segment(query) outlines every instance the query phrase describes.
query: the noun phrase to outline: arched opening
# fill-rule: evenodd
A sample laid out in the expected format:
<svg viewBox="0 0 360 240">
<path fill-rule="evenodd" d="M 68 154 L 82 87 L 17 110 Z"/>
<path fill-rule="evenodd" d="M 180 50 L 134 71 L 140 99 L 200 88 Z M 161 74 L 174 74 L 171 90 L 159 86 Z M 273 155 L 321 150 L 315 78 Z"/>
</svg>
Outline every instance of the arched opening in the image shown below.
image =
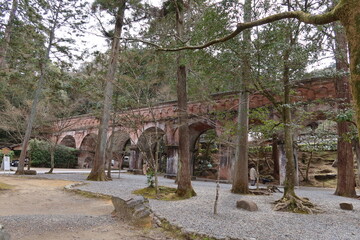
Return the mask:
<svg viewBox="0 0 360 240">
<path fill-rule="evenodd" d="M 73 136 L 69 135 L 68 135 L 64 137 L 59 144 L 62 145 L 63 145 L 67 147 L 76 148 L 76 144 L 75 139 Z"/>
<path fill-rule="evenodd" d="M 321 120 L 305 122 L 305 127 L 300 130 L 296 140 L 297 146 L 297 151 L 298 181 L 303 181 L 311 184 L 315 186 L 324 186 L 328 184 L 331 186 L 335 185 L 333 178 L 336 178 L 338 172 L 337 167 L 338 156 L 337 151 L 341 151 L 343 149 L 338 149 L 338 134 L 337 123 L 331 120 L 327 120 L 319 119 Z M 323 175 L 327 175 L 326 179 Z"/>
<path fill-rule="evenodd" d="M 80 168 L 91 168 L 93 164 L 93 160 L 95 155 L 96 143 L 97 135 L 95 134 L 89 134 L 85 136 L 80 146 L 80 152 L 78 160 L 78 164 Z"/>
<path fill-rule="evenodd" d="M 84 161 L 83 168 L 92 168 L 93 164 L 93 158 L 89 157 L 87 157 Z"/>
<path fill-rule="evenodd" d="M 113 137 L 112 158 L 113 159 L 108 159 L 111 156 L 107 156 L 107 160 L 111 160 L 111 164 L 113 168 L 128 168 L 129 166 L 129 162 L 130 150 L 131 142 L 129 134 L 123 131 L 116 131 L 115 133 L 114 131 L 114 136 L 110 136 L 110 137 L 107 144 L 108 151 L 106 152 L 110 153 L 110 145 L 111 137 Z"/>
<path fill-rule="evenodd" d="M 199 135 L 199 136 L 195 142 L 194 146 L 192 163 L 193 171 L 193 176 L 203 178 L 217 179 L 216 178 L 218 163 L 218 148 L 216 142 L 216 133 L 214 129 L 211 129 L 206 131 Z"/>
<path fill-rule="evenodd" d="M 217 135 L 214 127 L 207 123 L 197 122 L 189 126 L 190 132 L 190 143 L 191 165 L 191 172 L 193 176 L 201 178 L 205 178 L 216 179 L 216 177 L 219 161 L 218 152 L 218 148 L 216 143 L 216 139 Z"/>
<path fill-rule="evenodd" d="M 140 152 L 139 161 L 140 164 L 146 164 L 149 169 L 154 169 L 157 161 L 158 165 L 158 172 L 166 173 L 166 162 L 167 160 L 165 146 L 165 132 L 161 129 L 154 127 L 147 129 L 143 132 L 138 141 L 137 145 Z"/>
</svg>

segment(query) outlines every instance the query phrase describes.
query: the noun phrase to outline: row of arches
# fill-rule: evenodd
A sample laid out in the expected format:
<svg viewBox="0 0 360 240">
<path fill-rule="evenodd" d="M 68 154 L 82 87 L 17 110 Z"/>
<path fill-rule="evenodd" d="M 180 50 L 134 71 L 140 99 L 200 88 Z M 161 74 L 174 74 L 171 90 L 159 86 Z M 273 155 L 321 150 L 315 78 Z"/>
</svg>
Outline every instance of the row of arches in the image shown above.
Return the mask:
<svg viewBox="0 0 360 240">
<path fill-rule="evenodd" d="M 112 159 L 108 159 L 108 161 L 112 160 L 113 165 L 116 169 L 120 166 L 132 169 L 142 169 L 144 163 L 148 164 L 150 168 L 155 166 L 152 165 L 156 158 L 158 160 L 158 172 L 168 173 L 177 172 L 173 165 L 169 161 L 173 156 L 172 152 L 177 138 L 177 129 L 170 129 L 163 127 L 150 126 L 139 134 L 126 132 L 121 130 L 115 131 L 108 139 L 108 145 L 112 136 L 113 138 L 113 155 Z M 216 126 L 205 122 L 196 122 L 189 125 L 190 133 L 191 172 L 196 176 L 200 177 L 208 175 L 211 168 L 216 168 L 214 156 L 216 147 L 213 140 L 216 138 Z M 95 153 L 97 137 L 97 133 L 90 133 L 83 137 L 78 148 L 76 146 L 76 141 L 74 136 L 70 134 L 65 136 L 60 140 L 59 144 L 79 150 L 78 163 L 78 168 L 92 168 Z M 109 147 L 107 152 L 111 152 Z"/>
</svg>

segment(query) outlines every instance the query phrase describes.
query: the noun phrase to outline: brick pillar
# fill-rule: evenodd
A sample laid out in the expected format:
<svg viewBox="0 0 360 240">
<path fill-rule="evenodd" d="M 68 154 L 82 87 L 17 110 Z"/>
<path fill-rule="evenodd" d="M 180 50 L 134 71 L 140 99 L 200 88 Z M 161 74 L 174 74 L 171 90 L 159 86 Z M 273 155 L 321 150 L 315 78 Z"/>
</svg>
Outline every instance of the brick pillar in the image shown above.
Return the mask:
<svg viewBox="0 0 360 240">
<path fill-rule="evenodd" d="M 167 159 L 166 170 L 166 174 L 176 175 L 177 174 L 178 166 L 178 159 L 179 157 L 178 146 L 170 145 L 172 146 L 167 146 Z"/>
<path fill-rule="evenodd" d="M 137 163 L 139 159 L 139 150 L 137 146 L 135 145 L 131 145 L 130 148 L 129 165 L 129 170 L 132 171 L 135 169 L 138 169 L 138 163 Z"/>
<path fill-rule="evenodd" d="M 219 150 L 219 154 L 218 155 L 219 159 L 218 159 L 220 166 L 220 179 L 223 180 L 232 180 L 232 169 L 234 157 L 233 158 L 234 153 L 234 149 L 230 147 L 222 146 L 221 146 Z"/>
</svg>

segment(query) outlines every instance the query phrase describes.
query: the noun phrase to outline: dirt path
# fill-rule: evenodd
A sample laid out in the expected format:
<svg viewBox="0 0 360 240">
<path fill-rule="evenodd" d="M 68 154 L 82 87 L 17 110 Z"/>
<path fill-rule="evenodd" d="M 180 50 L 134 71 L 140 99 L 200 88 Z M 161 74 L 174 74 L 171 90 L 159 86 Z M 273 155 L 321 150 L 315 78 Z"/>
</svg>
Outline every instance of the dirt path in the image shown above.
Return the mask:
<svg viewBox="0 0 360 240">
<path fill-rule="evenodd" d="M 27 240 L 85 239 L 108 240 L 118 239 L 125 240 L 157 239 L 162 240 L 174 238 L 161 231 L 161 229 L 144 229 L 136 228 L 116 219 L 111 217 L 113 207 L 110 200 L 83 197 L 74 193 L 70 193 L 63 190 L 63 187 L 72 183 L 68 181 L 58 180 L 33 179 L 11 176 L 0 176 L 0 182 L 14 186 L 11 190 L 0 191 L 0 223 L 11 236 L 12 240 L 18 239 Z"/>
</svg>

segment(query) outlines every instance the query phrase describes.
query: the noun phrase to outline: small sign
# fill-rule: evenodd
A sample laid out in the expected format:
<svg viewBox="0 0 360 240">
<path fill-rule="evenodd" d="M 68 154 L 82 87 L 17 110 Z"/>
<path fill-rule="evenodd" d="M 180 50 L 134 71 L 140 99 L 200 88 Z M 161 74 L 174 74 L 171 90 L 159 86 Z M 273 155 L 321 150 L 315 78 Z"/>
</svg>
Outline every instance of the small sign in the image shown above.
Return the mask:
<svg viewBox="0 0 360 240">
<path fill-rule="evenodd" d="M 10 156 L 6 156 L 6 154 L 3 159 L 3 167 L 4 171 L 10 171 Z"/>
</svg>

